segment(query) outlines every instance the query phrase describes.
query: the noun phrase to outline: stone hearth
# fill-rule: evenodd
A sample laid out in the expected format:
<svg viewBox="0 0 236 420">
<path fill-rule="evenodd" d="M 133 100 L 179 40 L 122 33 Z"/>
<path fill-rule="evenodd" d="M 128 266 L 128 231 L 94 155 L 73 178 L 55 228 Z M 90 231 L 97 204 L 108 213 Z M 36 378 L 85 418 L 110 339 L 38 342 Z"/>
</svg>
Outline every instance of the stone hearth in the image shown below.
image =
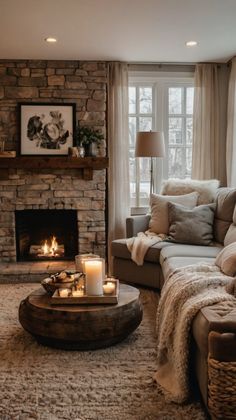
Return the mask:
<svg viewBox="0 0 236 420">
<path fill-rule="evenodd" d="M 78 236 L 78 247 L 79 253 L 95 252 L 102 256 L 105 256 L 105 185 L 106 177 L 105 170 L 98 171 L 94 171 L 93 180 L 88 181 L 81 179 L 71 170 L 57 170 L 52 173 L 46 173 L 42 171 L 38 173 L 27 172 L 23 170 L 14 170 L 17 172 L 10 175 L 8 180 L 0 180 L 0 262 L 16 262 L 15 214 L 15 210 L 46 209 L 52 209 L 56 210 L 65 209 L 69 210 L 73 209 L 77 211 Z"/>
<path fill-rule="evenodd" d="M 73 261 L 65 261 L 52 261 L 30 262 L 4 263 L 0 263 L 0 283 L 4 283 L 39 282 L 49 275 L 63 270 L 75 270 L 75 265 Z"/>
</svg>

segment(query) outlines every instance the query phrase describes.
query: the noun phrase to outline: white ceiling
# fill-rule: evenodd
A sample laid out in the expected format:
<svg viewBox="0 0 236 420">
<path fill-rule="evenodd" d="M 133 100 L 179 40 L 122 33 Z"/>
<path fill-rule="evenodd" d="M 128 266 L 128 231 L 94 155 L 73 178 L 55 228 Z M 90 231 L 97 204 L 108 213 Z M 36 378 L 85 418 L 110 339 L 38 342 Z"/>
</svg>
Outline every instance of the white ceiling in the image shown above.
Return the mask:
<svg viewBox="0 0 236 420">
<path fill-rule="evenodd" d="M 209 61 L 226 62 L 236 54 L 236 0 L 0 0 L 0 59 L 37 59 L 118 60 L 132 62 L 189 62 Z M 48 36 L 53 36 L 59 39 L 56 44 L 47 44 L 43 39 Z M 196 40 L 199 44 L 194 48 L 187 48 L 184 43 L 189 40 Z"/>
</svg>

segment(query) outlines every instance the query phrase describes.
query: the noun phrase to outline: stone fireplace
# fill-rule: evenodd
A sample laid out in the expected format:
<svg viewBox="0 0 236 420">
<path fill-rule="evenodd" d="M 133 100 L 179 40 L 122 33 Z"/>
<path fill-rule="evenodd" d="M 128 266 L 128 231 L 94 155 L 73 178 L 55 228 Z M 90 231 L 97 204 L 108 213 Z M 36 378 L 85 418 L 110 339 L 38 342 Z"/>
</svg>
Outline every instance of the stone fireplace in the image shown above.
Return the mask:
<svg viewBox="0 0 236 420">
<path fill-rule="evenodd" d="M 16 167 L 10 166 L 6 171 L 0 170 L 0 263 L 12 263 L 24 259 L 22 248 L 22 242 L 16 237 L 19 232 L 18 221 L 18 212 L 25 211 L 56 211 L 73 211 L 75 216 L 75 223 L 78 236 L 74 249 L 65 254 L 72 259 L 75 252 L 86 253 L 90 251 L 105 257 L 106 251 L 106 173 L 105 166 L 92 168 L 92 178 L 87 168 L 81 169 L 74 169 L 70 167 L 64 167 L 30 168 L 23 164 Z M 103 132 L 104 138 L 100 146 L 99 157 L 106 157 L 107 95 L 107 81 L 108 67 L 106 62 L 34 60 L 0 60 L 0 119 L 7 131 L 3 133 L 7 136 L 6 150 L 15 150 L 19 156 L 20 144 L 20 133 L 17 112 L 18 102 L 31 102 L 76 103 L 76 123 L 92 127 Z M 25 229 L 25 223 L 21 229 Z M 32 224 L 30 230 L 34 229 Z M 24 239 L 29 235 L 29 231 Z"/>
</svg>

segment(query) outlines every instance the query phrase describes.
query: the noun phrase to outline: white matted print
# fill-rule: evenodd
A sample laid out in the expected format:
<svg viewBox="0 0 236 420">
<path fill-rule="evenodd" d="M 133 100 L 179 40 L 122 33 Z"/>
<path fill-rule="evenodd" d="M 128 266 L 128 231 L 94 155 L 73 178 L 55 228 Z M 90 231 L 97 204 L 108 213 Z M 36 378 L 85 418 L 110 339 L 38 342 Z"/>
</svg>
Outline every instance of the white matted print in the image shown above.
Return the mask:
<svg viewBox="0 0 236 420">
<path fill-rule="evenodd" d="M 68 155 L 68 147 L 72 147 L 73 143 L 75 123 L 75 104 L 68 104 L 22 103 L 20 106 L 20 124 L 21 146 L 21 155 Z"/>
</svg>

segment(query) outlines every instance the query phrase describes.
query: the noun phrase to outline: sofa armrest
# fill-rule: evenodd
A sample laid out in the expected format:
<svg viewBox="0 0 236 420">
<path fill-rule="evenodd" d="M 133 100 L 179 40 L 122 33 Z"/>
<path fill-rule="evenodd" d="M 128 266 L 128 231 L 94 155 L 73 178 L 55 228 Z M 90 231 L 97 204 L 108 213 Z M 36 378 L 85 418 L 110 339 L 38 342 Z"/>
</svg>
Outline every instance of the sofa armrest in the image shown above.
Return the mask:
<svg viewBox="0 0 236 420">
<path fill-rule="evenodd" d="M 131 237 L 136 236 L 138 232 L 144 232 L 148 229 L 149 225 L 150 215 L 141 215 L 137 216 L 133 216 L 126 219 L 126 233 L 127 237 Z"/>
</svg>

